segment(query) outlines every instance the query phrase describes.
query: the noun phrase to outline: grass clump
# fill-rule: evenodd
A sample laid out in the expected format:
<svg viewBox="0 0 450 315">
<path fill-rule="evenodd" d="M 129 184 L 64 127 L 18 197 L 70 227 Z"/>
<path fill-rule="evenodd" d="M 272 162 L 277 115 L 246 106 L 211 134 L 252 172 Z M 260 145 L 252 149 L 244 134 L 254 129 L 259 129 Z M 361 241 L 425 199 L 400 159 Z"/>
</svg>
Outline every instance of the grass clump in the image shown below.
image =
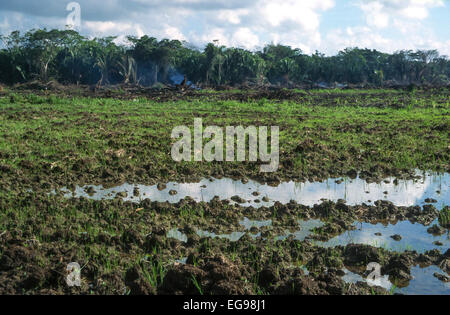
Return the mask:
<svg viewBox="0 0 450 315">
<path fill-rule="evenodd" d="M 445 206 L 440 212 L 439 217 L 439 223 L 442 227 L 449 228 L 450 228 L 450 208 L 449 206 Z"/>
</svg>

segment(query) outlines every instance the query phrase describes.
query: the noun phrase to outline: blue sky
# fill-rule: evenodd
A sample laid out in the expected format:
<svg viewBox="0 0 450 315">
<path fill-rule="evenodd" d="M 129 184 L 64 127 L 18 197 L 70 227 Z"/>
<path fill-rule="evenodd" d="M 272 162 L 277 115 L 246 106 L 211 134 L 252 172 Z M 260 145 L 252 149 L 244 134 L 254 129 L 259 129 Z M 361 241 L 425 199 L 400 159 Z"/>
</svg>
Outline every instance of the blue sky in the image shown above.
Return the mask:
<svg viewBox="0 0 450 315">
<path fill-rule="evenodd" d="M 269 43 L 280 43 L 300 48 L 306 53 L 312 53 L 316 50 L 329 54 L 333 54 L 347 47 L 357 47 L 376 49 L 387 52 L 391 52 L 402 49 L 438 49 L 441 54 L 450 55 L 450 1 L 444 0 L 250 0 L 78 0 L 81 10 L 81 23 L 78 28 L 85 36 L 104 36 L 115 35 L 119 36 L 118 41 L 123 41 L 125 35 L 133 35 L 140 36 L 146 34 L 159 38 L 181 39 L 200 47 L 214 40 L 218 40 L 220 44 L 251 49 L 258 49 Z M 54 28 L 64 28 L 67 23 L 67 4 L 71 1 L 57 0 L 1 0 L 0 5 L 0 33 L 5 34 L 17 29 L 21 31 L 39 27 Z"/>
</svg>

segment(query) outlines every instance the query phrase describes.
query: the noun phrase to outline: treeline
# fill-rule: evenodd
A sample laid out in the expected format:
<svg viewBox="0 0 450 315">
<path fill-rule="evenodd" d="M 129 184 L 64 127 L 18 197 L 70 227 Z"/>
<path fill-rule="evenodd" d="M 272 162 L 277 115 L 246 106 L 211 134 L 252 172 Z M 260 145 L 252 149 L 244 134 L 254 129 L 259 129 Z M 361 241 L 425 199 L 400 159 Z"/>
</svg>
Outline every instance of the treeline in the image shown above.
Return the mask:
<svg viewBox="0 0 450 315">
<path fill-rule="evenodd" d="M 309 84 L 325 82 L 330 83 L 370 84 L 379 86 L 385 84 L 448 84 L 450 80 L 450 60 L 444 56 L 440 56 L 436 50 L 400 51 L 390 54 L 368 49 L 348 48 L 333 56 L 326 56 L 318 52 L 312 55 L 305 55 L 301 50 L 281 45 L 268 45 L 260 51 L 253 52 L 239 48 L 228 48 L 211 42 L 202 51 L 177 40 L 158 40 L 152 37 L 144 36 L 140 38 L 128 37 L 129 45 L 119 45 L 115 43 L 115 37 L 89 39 L 72 30 L 49 30 L 30 30 L 22 35 L 18 30 L 0 38 L 3 44 L 0 53 L 0 82 L 11 85 L 32 80 L 48 81 L 52 79 L 65 84 L 97 84 L 138 83 L 144 85 L 153 85 L 159 83 L 180 83 L 185 74 L 192 83 L 208 85 L 267 84 Z"/>
</svg>

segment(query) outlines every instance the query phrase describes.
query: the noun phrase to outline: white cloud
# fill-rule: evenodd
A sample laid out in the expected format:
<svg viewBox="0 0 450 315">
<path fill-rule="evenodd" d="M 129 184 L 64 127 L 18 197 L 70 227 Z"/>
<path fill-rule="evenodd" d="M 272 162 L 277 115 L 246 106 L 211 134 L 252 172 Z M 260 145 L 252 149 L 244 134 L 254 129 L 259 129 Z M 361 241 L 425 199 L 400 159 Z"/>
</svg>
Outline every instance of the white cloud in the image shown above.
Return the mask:
<svg viewBox="0 0 450 315">
<path fill-rule="evenodd" d="M 242 20 L 242 18 L 248 15 L 249 14 L 249 10 L 245 9 L 238 9 L 234 10 L 220 10 L 217 15 L 217 18 L 222 21 L 228 23 L 235 25 L 240 24 Z"/>
<path fill-rule="evenodd" d="M 323 12 L 332 8 L 335 4 L 334 0 L 314 1 L 284 0 L 259 0 L 253 2 L 245 8 L 219 10 L 216 16 L 207 11 L 202 21 L 207 27 L 199 34 L 193 31 L 188 38 L 196 44 L 202 44 L 215 40 L 219 40 L 219 44 L 236 46 L 251 49 L 256 49 L 267 43 L 273 42 L 300 48 L 306 52 L 310 52 L 315 47 L 319 46 L 321 41 L 320 26 L 320 17 Z"/>
<path fill-rule="evenodd" d="M 324 11 L 334 7 L 334 1 L 330 0 L 318 1 L 307 1 L 285 0 L 282 1 L 278 0 L 276 1 L 264 1 L 259 11 L 262 15 L 261 18 L 269 22 L 271 26 L 277 27 L 281 25 L 282 23 L 291 22 L 299 26 L 306 31 L 313 31 L 317 29 L 320 23 L 319 18 L 319 11 Z"/>
<path fill-rule="evenodd" d="M 318 50 L 331 54 L 350 46 L 373 48 L 389 52 L 399 49 L 427 49 L 438 48 L 443 53 L 450 54 L 449 38 L 437 38 L 434 32 L 437 27 L 444 28 L 449 26 L 432 21 L 431 9 L 445 6 L 444 0 L 351 0 L 359 10 L 364 22 L 359 25 L 338 24 L 336 29 L 322 33 L 323 14 L 338 6 L 343 6 L 344 1 L 326 0 L 319 1 L 301 0 L 137 0 L 130 1 L 120 0 L 102 0 L 102 2 L 83 0 L 76 0 L 82 5 L 82 31 L 84 35 L 96 36 L 119 35 L 121 39 L 128 35 L 142 36 L 146 34 L 160 39 L 164 38 L 184 40 L 199 46 L 218 39 L 220 45 L 244 47 L 248 49 L 256 49 L 270 42 L 288 45 L 301 49 L 308 54 Z M 56 5 L 56 0 L 40 0 L 40 5 L 24 0 L 1 0 L 0 5 L 0 32 L 4 33 L 17 29 L 22 30 L 41 27 L 54 28 L 64 28 L 67 12 L 64 5 Z"/>
<path fill-rule="evenodd" d="M 405 49 L 437 49 L 442 53 L 447 55 L 450 51 L 450 46 L 448 46 L 448 41 L 439 41 L 432 30 L 423 23 L 430 16 L 430 9 L 438 7 L 445 6 L 442 0 L 368 0 L 355 3 L 361 10 L 365 19 L 365 25 L 354 26 L 345 28 L 338 28 L 329 32 L 326 36 L 326 46 L 322 45 L 322 50 L 332 54 L 346 47 L 355 47 L 375 49 L 382 51 L 389 52 Z"/>
<path fill-rule="evenodd" d="M 383 4 L 377 1 L 372 1 L 374 2 L 363 3 L 361 4 L 361 8 L 366 16 L 366 20 L 368 25 L 373 26 L 377 28 L 384 28 L 388 26 L 390 18 L 388 13 L 384 12 L 384 8 Z"/>
<path fill-rule="evenodd" d="M 368 25 L 378 28 L 383 28 L 387 27 L 392 19 L 406 19 L 425 20 L 429 15 L 429 10 L 432 8 L 444 6 L 443 0 L 369 0 L 367 1 L 362 1 L 357 4 L 364 13 Z"/>
<path fill-rule="evenodd" d="M 234 46 L 240 46 L 248 49 L 252 49 L 256 47 L 260 44 L 259 39 L 259 37 L 255 34 L 248 28 L 240 28 L 233 34 L 231 42 Z"/>
<path fill-rule="evenodd" d="M 129 31 L 132 27 L 132 25 L 128 23 L 115 22 L 109 21 L 105 22 L 95 21 L 87 21 L 82 25 L 84 26 L 93 32 L 104 33 L 114 31 L 118 29 L 124 30 L 125 31 Z"/>
<path fill-rule="evenodd" d="M 230 38 L 227 34 L 225 29 L 223 28 L 213 28 L 208 30 L 204 33 L 200 35 L 196 33 L 192 33 L 191 32 L 190 37 L 193 42 L 197 44 L 204 43 L 210 43 L 216 41 L 219 45 L 230 46 Z"/>
<path fill-rule="evenodd" d="M 424 50 L 437 49 L 443 55 L 450 56 L 450 40 L 443 41 L 439 40 L 433 35 L 431 31 L 423 27 L 416 26 L 414 33 L 410 31 L 406 34 L 402 34 L 398 37 L 389 37 L 384 35 L 380 32 L 368 26 L 360 26 L 358 27 L 348 27 L 345 29 L 337 29 L 328 33 L 325 39 L 326 47 L 324 44 L 321 50 L 329 54 L 333 54 L 346 47 L 354 47 L 374 49 L 381 51 L 390 53 L 401 50 L 415 50 L 420 49 Z"/>
<path fill-rule="evenodd" d="M 412 6 L 408 7 L 404 8 L 406 9 L 401 10 L 401 13 L 404 17 L 413 19 L 417 19 L 422 20 L 428 17 L 428 12 L 427 8 L 423 7 L 415 6 Z"/>
<path fill-rule="evenodd" d="M 364 26 L 358 27 L 348 27 L 345 29 L 337 29 L 327 34 L 325 42 L 327 43 L 327 47 L 323 47 L 323 50 L 331 54 L 335 53 L 337 51 L 347 47 L 374 48 L 378 49 L 382 51 L 386 51 L 388 47 L 392 47 L 393 41 L 389 39 L 385 38 L 378 33 L 373 31 L 370 27 Z"/>
<path fill-rule="evenodd" d="M 0 22 L 0 32 L 1 34 L 5 34 L 11 32 L 11 30 L 9 22 L 7 17 L 6 16 L 3 20 L 3 22 Z"/>
<path fill-rule="evenodd" d="M 323 12 L 329 10 L 335 6 L 335 0 L 311 1 L 281 0 L 266 0 L 261 2 L 257 9 L 254 13 L 257 18 L 259 25 L 266 35 L 268 41 L 300 48 L 305 52 L 309 53 L 321 44 L 321 35 L 319 30 L 320 24 L 320 17 Z"/>
<path fill-rule="evenodd" d="M 166 26 L 164 30 L 164 37 L 172 39 L 176 39 L 182 41 L 187 39 L 177 27 L 170 26 Z"/>
</svg>

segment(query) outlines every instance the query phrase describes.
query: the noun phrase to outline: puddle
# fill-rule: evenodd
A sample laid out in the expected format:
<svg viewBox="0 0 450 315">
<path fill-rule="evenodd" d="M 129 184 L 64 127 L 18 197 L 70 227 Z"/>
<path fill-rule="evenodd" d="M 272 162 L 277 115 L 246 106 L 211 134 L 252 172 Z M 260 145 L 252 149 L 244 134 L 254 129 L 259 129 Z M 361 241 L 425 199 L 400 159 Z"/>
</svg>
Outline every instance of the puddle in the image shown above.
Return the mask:
<svg viewBox="0 0 450 315">
<path fill-rule="evenodd" d="M 431 266 L 424 268 L 418 267 L 420 266 L 416 266 L 411 268 L 411 275 L 414 277 L 409 282 L 407 286 L 403 288 L 397 288 L 394 292 L 411 295 L 450 295 L 450 283 L 445 283 L 439 280 L 433 275 L 434 273 L 445 274 L 441 269 L 436 266 Z"/>
<path fill-rule="evenodd" d="M 240 225 L 244 226 L 246 231 L 237 231 L 227 234 L 218 234 L 211 232 L 199 229 L 197 229 L 197 235 L 200 237 L 221 238 L 228 239 L 232 242 L 236 242 L 243 236 L 253 227 L 259 228 L 272 225 L 272 220 L 259 221 L 255 220 L 250 220 L 245 217 L 244 220 L 240 221 Z M 167 234 L 167 238 L 174 238 L 178 240 L 186 243 L 188 239 L 186 235 L 175 228 L 170 230 Z M 260 237 L 261 233 L 254 234 L 250 233 L 249 235 L 253 238 Z"/>
<path fill-rule="evenodd" d="M 433 275 L 435 273 L 446 274 L 436 266 L 431 266 L 423 268 L 419 266 L 411 267 L 411 276 L 414 278 L 407 283 L 406 282 L 404 287 L 397 287 L 390 281 L 388 275 L 384 275 L 378 279 L 374 280 L 365 278 L 344 268 L 345 275 L 341 278 L 348 283 L 355 283 L 359 281 L 368 283 L 370 285 L 378 285 L 393 293 L 399 293 L 407 295 L 450 295 L 450 283 L 445 283 L 439 280 Z"/>
<path fill-rule="evenodd" d="M 298 220 L 298 223 L 300 227 L 298 230 L 292 233 L 290 231 L 286 230 L 284 235 L 276 237 L 277 240 L 284 240 L 288 238 L 288 237 L 292 235 L 293 236 L 295 240 L 303 241 L 306 237 L 312 234 L 314 229 L 323 226 L 325 223 L 319 220 L 313 219 L 309 219 L 311 220 Z"/>
<path fill-rule="evenodd" d="M 243 226 L 246 230 L 250 230 L 253 227 L 260 228 L 273 225 L 272 224 L 272 220 L 258 221 L 256 220 L 250 220 L 246 217 L 244 217 L 244 220 L 240 221 L 239 224 Z"/>
<path fill-rule="evenodd" d="M 241 237 L 245 235 L 246 232 L 237 231 L 229 234 L 217 234 L 210 232 L 202 230 L 197 230 L 197 234 L 201 237 L 222 238 L 228 239 L 232 242 L 238 241 Z M 254 227 L 259 228 L 272 225 L 272 220 L 259 221 L 255 220 L 250 220 L 246 218 L 238 223 L 243 226 L 247 232 Z M 259 237 L 262 234 L 259 232 L 255 234 L 249 233 L 250 237 L 255 238 Z"/>
<path fill-rule="evenodd" d="M 330 247 L 352 243 L 357 244 L 366 244 L 395 251 L 415 250 L 421 252 L 437 248 L 441 251 L 444 251 L 450 247 L 450 237 L 448 234 L 440 236 L 435 236 L 427 232 L 428 227 L 418 224 L 413 224 L 408 221 L 402 221 L 395 224 L 381 224 L 357 223 L 358 229 L 353 231 L 349 231 L 326 242 L 313 241 L 316 245 Z M 416 266 L 411 268 L 412 280 L 401 285 L 393 285 L 389 279 L 388 275 L 383 275 L 381 278 L 374 280 L 367 279 L 344 268 L 345 275 L 341 278 L 348 283 L 355 283 L 359 281 L 367 282 L 370 285 L 375 285 L 380 286 L 393 293 L 398 293 L 410 295 L 419 294 L 450 294 L 450 283 L 443 283 L 432 274 L 437 273 L 444 274 L 443 271 L 436 266 L 431 266 L 424 268 Z M 287 230 L 285 235 L 277 236 L 276 239 L 283 240 L 292 235 L 297 240 L 303 240 L 308 236 L 312 234 L 313 229 L 325 225 L 321 220 L 309 220 L 307 221 L 299 220 L 300 229 L 292 233 Z M 197 234 L 202 237 L 221 238 L 226 238 L 233 242 L 238 241 L 246 232 L 234 232 L 229 234 L 217 235 L 214 233 L 198 230 Z M 254 226 L 258 227 L 271 226 L 271 220 L 265 221 L 253 221 L 246 218 L 239 223 L 247 230 Z M 173 237 L 185 242 L 187 240 L 187 236 L 175 229 L 168 232 L 168 237 Z M 402 240 L 398 241 L 394 241 L 390 236 L 394 234 L 401 234 Z M 444 244 L 440 246 L 432 244 L 436 241 L 440 241 Z M 256 235 L 249 234 L 254 238 L 260 236 L 260 232 Z M 302 268 L 308 275 L 308 270 L 304 267 Z M 382 232 L 381 236 L 374 235 Z M 433 224 L 438 224 L 436 220 Z"/>
<path fill-rule="evenodd" d="M 246 183 L 226 178 L 213 180 L 205 179 L 198 183 L 168 183 L 166 189 L 159 191 L 156 186 L 151 186 L 126 184 L 111 188 L 100 186 L 76 187 L 74 192 L 63 189 L 66 197 L 84 197 L 97 200 L 114 198 L 118 192 L 123 194 L 123 199 L 137 202 L 147 198 L 155 201 L 175 203 L 188 196 L 195 200 L 208 202 L 216 196 L 224 200 L 237 195 L 247 201 L 241 205 L 254 207 L 271 206 L 276 201 L 287 204 L 291 199 L 302 205 L 312 206 L 321 203 L 324 199 L 336 201 L 343 198 L 349 205 L 370 204 L 377 200 L 388 200 L 399 206 L 423 205 L 427 197 L 438 201 L 432 204 L 439 209 L 450 204 L 450 194 L 448 190 L 450 179 L 449 173 L 439 174 L 417 173 L 423 177 L 418 180 L 400 180 L 394 185 L 394 177 L 380 183 L 368 183 L 362 179 L 331 179 L 321 182 L 308 182 L 304 183 L 284 182 L 275 187 L 253 181 Z M 395 251 L 415 250 L 419 253 L 438 248 L 442 253 L 450 247 L 449 235 L 435 236 L 427 232 L 428 226 L 402 221 L 395 224 L 383 224 L 355 223 L 356 230 L 346 232 L 326 242 L 311 241 L 320 246 L 331 247 L 352 243 L 357 244 L 366 244 Z M 434 272 L 443 273 L 439 268 L 432 266 L 427 268 L 413 267 L 411 273 L 414 278 L 403 288 L 394 287 L 386 277 L 379 279 L 379 285 L 395 292 L 406 294 L 450 294 L 449 283 L 445 284 L 433 276 Z M 256 221 L 245 218 L 240 223 L 245 230 L 220 235 L 202 230 L 197 230 L 197 234 L 201 237 L 226 238 L 233 242 L 237 241 L 253 227 L 258 228 L 272 226 L 272 220 Z M 300 228 L 294 232 L 285 231 L 283 235 L 276 236 L 276 238 L 282 240 L 292 235 L 296 240 L 303 240 L 313 233 L 310 231 L 325 224 L 318 220 L 300 221 Z M 348 282 L 368 281 L 362 277 L 345 269 L 344 280 Z M 176 229 L 171 229 L 166 236 L 186 242 L 188 237 Z M 390 237 L 398 233 L 402 238 L 399 242 Z M 255 239 L 262 234 L 248 234 Z M 93 188 L 91 195 L 86 192 L 89 187 Z M 436 241 L 442 242 L 442 246 L 434 245 Z M 174 190 L 178 193 L 174 195 L 169 193 Z M 263 202 L 263 197 L 268 198 L 268 202 Z M 258 196 L 254 196 L 253 192 L 259 192 Z M 183 259 L 176 262 L 186 263 Z M 138 194 L 133 197 L 133 192 Z M 260 202 L 254 202 L 257 198 Z"/>
<path fill-rule="evenodd" d="M 175 260 L 174 262 L 177 263 L 185 265 L 187 261 L 188 257 L 183 257 L 183 258 Z"/>
<path fill-rule="evenodd" d="M 171 229 L 167 234 L 167 238 L 173 238 L 178 240 L 182 242 L 187 242 L 188 238 L 185 234 L 181 232 L 177 229 Z"/>
<path fill-rule="evenodd" d="M 391 282 L 389 281 L 389 277 L 388 275 L 384 275 L 377 279 L 373 280 L 374 279 L 369 279 L 362 277 L 362 276 L 352 272 L 345 268 L 342 270 L 346 273 L 345 274 L 342 278 L 345 282 L 350 283 L 365 282 L 372 286 L 379 286 L 384 288 L 389 291 L 392 287 L 393 286 Z"/>
<path fill-rule="evenodd" d="M 313 244 L 325 247 L 345 246 L 349 244 L 364 244 L 385 249 L 391 251 L 401 252 L 414 250 L 420 253 L 435 249 L 444 252 L 450 247 L 450 234 L 439 235 L 434 235 L 427 232 L 428 227 L 417 223 L 414 224 L 408 221 L 400 221 L 395 224 L 385 224 L 381 223 L 375 224 L 355 222 L 356 230 L 347 231 L 325 242 L 309 239 Z M 259 228 L 272 225 L 272 220 L 262 221 L 254 221 L 244 218 L 239 224 L 245 227 L 245 231 L 234 231 L 228 234 L 218 234 L 198 229 L 197 233 L 200 237 L 225 238 L 233 242 L 238 241 L 247 232 L 253 227 Z M 293 232 L 286 230 L 284 234 L 275 236 L 275 240 L 284 240 L 291 236 L 296 240 L 302 241 L 313 234 L 314 229 L 322 226 L 326 223 L 315 219 L 306 220 L 298 220 L 299 228 Z M 187 236 L 175 229 L 172 229 L 167 236 L 185 242 L 187 241 Z M 398 233 L 403 238 L 399 241 L 396 241 L 390 237 Z M 261 233 L 255 234 L 248 233 L 253 238 L 259 237 Z M 434 224 L 439 224 L 437 219 L 430 226 Z M 443 245 L 436 245 L 435 242 L 439 242 Z M 376 235 L 376 233 L 381 233 L 381 235 Z"/>
<path fill-rule="evenodd" d="M 437 219 L 430 226 L 426 226 L 416 223 L 414 224 L 408 221 L 400 221 L 395 224 L 384 224 L 380 223 L 376 224 L 362 223 L 355 222 L 356 230 L 348 231 L 325 242 L 315 242 L 319 245 L 330 247 L 334 247 L 338 245 L 346 245 L 351 243 L 358 244 L 364 244 L 387 249 L 391 251 L 395 251 L 402 252 L 408 250 L 415 250 L 420 253 L 430 250 L 435 249 L 443 251 L 450 247 L 450 234 L 445 234 L 438 237 L 427 232 L 427 229 L 434 224 L 439 224 Z M 398 234 L 403 238 L 399 241 L 392 240 L 391 235 Z M 433 243 L 438 241 L 444 245 L 438 246 Z M 381 236 L 375 235 L 375 233 L 381 233 Z"/>
<path fill-rule="evenodd" d="M 106 199 L 113 199 L 117 193 L 126 193 L 124 200 L 138 201 L 149 198 L 153 201 L 166 201 L 174 203 L 189 196 L 198 201 L 210 201 L 214 196 L 218 196 L 222 199 L 230 199 L 236 195 L 247 201 L 241 205 L 258 208 L 262 206 L 271 206 L 276 201 L 287 203 L 292 200 L 304 205 L 310 206 L 321 203 L 323 199 L 335 201 L 343 198 L 350 206 L 363 203 L 370 204 L 377 200 L 388 200 L 399 206 L 424 205 L 426 197 L 438 200 L 434 205 L 439 209 L 450 203 L 450 196 L 448 189 L 450 182 L 450 173 L 434 174 L 416 172 L 423 177 L 419 180 L 399 180 L 396 186 L 393 178 L 387 178 L 388 183 L 367 183 L 364 179 L 357 178 L 352 180 L 344 178 L 331 179 L 321 182 L 283 182 L 275 187 L 253 181 L 244 184 L 240 181 L 227 178 L 210 180 L 206 178 L 198 183 L 181 183 L 169 182 L 164 190 L 158 190 L 156 186 L 134 185 L 126 183 L 120 186 L 110 188 L 89 185 L 82 187 L 77 186 L 73 193 L 66 188 L 62 189 L 66 197 L 84 197 L 97 200 Z M 85 190 L 91 186 L 95 192 L 89 195 Z M 133 192 L 136 187 L 140 190 L 138 196 L 133 196 Z M 170 195 L 170 190 L 175 190 L 177 195 Z M 263 202 L 262 197 L 267 197 L 269 202 Z M 256 191 L 260 194 L 256 196 L 251 194 Z M 255 202 L 257 198 L 259 203 Z"/>
<path fill-rule="evenodd" d="M 443 251 L 450 247 L 450 235 L 446 234 L 438 236 L 428 233 L 427 229 L 434 224 L 439 224 L 437 218 L 430 226 L 426 226 L 416 223 L 414 224 L 408 221 L 400 221 L 395 224 L 385 224 L 381 223 L 375 224 L 355 222 L 356 230 L 348 231 L 325 242 L 313 240 L 309 240 L 315 245 L 327 247 L 334 247 L 340 245 L 345 246 L 349 244 L 364 244 L 383 248 L 392 251 L 402 252 L 408 250 L 414 250 L 420 253 L 431 250 L 436 249 Z M 309 236 L 313 234 L 314 229 L 326 224 L 319 220 L 312 219 L 307 221 L 298 220 L 300 227 L 297 231 L 293 232 L 286 230 L 284 235 L 277 236 L 276 240 L 284 240 L 290 236 L 293 236 L 295 240 L 303 241 Z M 396 241 L 390 237 L 398 233 L 403 238 L 399 241 Z M 443 245 L 436 245 L 435 242 L 439 242 Z M 381 235 L 374 235 L 377 233 L 381 233 Z"/>
<path fill-rule="evenodd" d="M 219 238 L 223 238 L 228 239 L 232 242 L 238 241 L 244 234 L 245 236 L 245 232 L 233 232 L 229 234 L 218 234 L 198 229 L 196 232 L 199 237 Z M 179 231 L 178 229 L 174 228 L 175 229 L 171 229 L 167 234 L 167 237 L 176 239 L 179 241 L 183 242 L 187 242 L 188 238 L 187 235 Z"/>
<path fill-rule="evenodd" d="M 233 232 L 229 234 L 217 234 L 210 232 L 202 230 L 197 230 L 197 234 L 201 237 L 220 238 L 228 239 L 232 242 L 234 242 L 238 241 L 241 237 L 245 235 L 245 232 Z"/>
</svg>

